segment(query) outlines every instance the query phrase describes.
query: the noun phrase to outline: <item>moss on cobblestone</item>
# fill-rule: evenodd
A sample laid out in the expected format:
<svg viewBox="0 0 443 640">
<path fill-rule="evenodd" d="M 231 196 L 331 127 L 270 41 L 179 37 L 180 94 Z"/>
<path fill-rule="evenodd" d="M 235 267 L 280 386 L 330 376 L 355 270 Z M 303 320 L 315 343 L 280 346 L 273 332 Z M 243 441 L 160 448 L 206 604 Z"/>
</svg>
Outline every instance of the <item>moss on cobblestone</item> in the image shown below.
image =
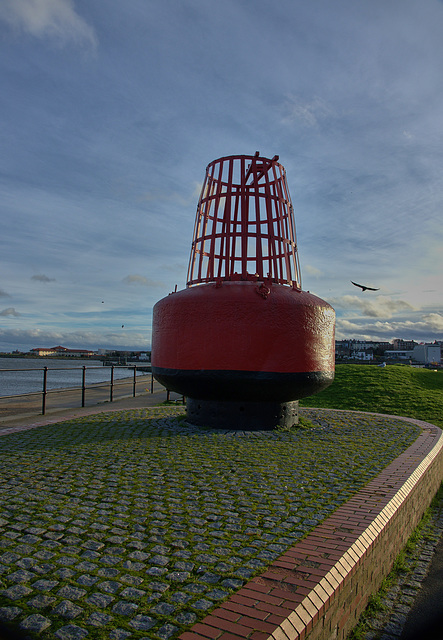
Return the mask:
<svg viewBox="0 0 443 640">
<path fill-rule="evenodd" d="M 101 414 L 0 437 L 0 502 L 0 618 L 41 638 L 108 638 L 175 638 L 305 535 L 409 446 L 419 433 L 417 428 L 398 419 L 324 410 L 305 409 L 303 427 L 289 431 L 247 432 L 204 430 L 188 425 L 182 418 L 183 406 L 166 406 L 142 410 Z"/>
</svg>

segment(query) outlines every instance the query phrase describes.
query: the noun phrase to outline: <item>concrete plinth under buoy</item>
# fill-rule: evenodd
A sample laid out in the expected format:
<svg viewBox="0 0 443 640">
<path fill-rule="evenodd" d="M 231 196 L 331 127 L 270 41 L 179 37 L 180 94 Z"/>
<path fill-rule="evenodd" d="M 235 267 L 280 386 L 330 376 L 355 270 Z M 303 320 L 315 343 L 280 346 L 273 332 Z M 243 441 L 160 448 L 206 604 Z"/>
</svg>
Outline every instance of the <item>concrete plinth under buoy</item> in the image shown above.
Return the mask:
<svg viewBox="0 0 443 640">
<path fill-rule="evenodd" d="M 188 398 L 186 402 L 187 416 L 188 421 L 199 426 L 209 426 L 213 428 L 253 431 L 258 430 L 271 430 L 279 427 L 288 429 L 298 424 L 298 401 L 282 403 L 272 402 L 211 401 L 207 400 Z"/>
</svg>

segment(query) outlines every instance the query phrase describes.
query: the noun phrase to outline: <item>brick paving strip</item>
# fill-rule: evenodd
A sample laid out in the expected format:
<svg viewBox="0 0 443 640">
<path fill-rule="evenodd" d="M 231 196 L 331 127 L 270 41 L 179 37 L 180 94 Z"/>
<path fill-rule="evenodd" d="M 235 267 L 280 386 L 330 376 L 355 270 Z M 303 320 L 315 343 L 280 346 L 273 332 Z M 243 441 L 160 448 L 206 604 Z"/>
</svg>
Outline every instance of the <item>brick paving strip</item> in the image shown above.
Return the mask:
<svg viewBox="0 0 443 640">
<path fill-rule="evenodd" d="M 189 631 L 182 634 L 179 640 L 236 640 L 247 638 L 253 640 L 298 640 L 320 638 L 345 638 L 355 625 L 371 594 L 375 593 L 439 488 L 443 474 L 443 435 L 439 428 L 426 422 L 402 418 L 421 427 L 423 431 L 416 441 L 369 484 L 312 531 L 306 538 L 284 553 L 262 574 L 253 578 L 235 594 Z"/>
<path fill-rule="evenodd" d="M 440 429 L 421 423 L 422 435 L 405 451 L 417 435 L 417 421 L 358 413 L 307 409 L 302 413 L 313 421 L 313 428 L 284 432 L 240 432 L 200 430 L 173 418 L 184 410 L 180 406 L 92 415 L 43 426 L 33 423 L 30 432 L 4 434 L 4 472 L 0 486 L 0 543 L 3 553 L 0 557 L 0 618 L 35 637 L 74 640 L 88 636 L 113 640 L 138 639 L 167 639 L 302 638 L 319 619 L 326 620 L 337 598 L 353 582 L 358 602 L 365 600 L 365 581 L 356 573 L 366 565 L 384 531 L 406 542 L 409 529 L 432 498 L 432 484 L 419 481 L 436 466 Z M 388 527 L 400 505 L 411 504 L 405 525 Z M 386 560 L 384 570 L 371 565 L 371 592 L 390 560 Z M 390 558 L 396 557 L 398 540 L 385 543 Z M 348 602 L 337 614 L 344 630 Z M 425 495 L 417 495 L 426 484 Z"/>
</svg>

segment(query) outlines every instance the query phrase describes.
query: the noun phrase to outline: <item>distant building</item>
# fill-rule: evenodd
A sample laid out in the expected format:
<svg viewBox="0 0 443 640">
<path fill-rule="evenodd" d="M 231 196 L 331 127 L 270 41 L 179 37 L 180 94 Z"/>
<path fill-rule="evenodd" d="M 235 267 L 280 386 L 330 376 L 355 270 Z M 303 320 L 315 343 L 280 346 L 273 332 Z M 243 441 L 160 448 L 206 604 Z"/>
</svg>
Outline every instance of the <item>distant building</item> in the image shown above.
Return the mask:
<svg viewBox="0 0 443 640">
<path fill-rule="evenodd" d="M 368 341 L 353 339 L 335 340 L 335 352 L 336 360 L 348 360 L 371 361 L 382 358 L 387 360 L 398 361 L 408 361 L 419 364 L 440 366 L 442 362 L 442 357 L 443 341 L 435 341 L 432 343 L 425 343 L 419 344 L 413 340 L 406 340 L 396 338 L 391 343 L 383 341 Z"/>
<path fill-rule="evenodd" d="M 387 359 L 398 360 L 412 360 L 413 354 L 413 350 L 386 350 L 384 353 L 384 357 Z"/>
<path fill-rule="evenodd" d="M 412 356 L 414 361 L 426 364 L 441 364 L 441 349 L 440 344 L 419 344 L 414 347 Z"/>
<path fill-rule="evenodd" d="M 371 341 L 353 340 L 337 340 L 335 343 L 335 354 L 337 359 L 348 359 L 369 361 L 374 359 L 374 350 L 379 348 L 379 343 Z"/>
<path fill-rule="evenodd" d="M 394 339 L 392 342 L 393 348 L 395 350 L 403 351 L 405 350 L 409 350 L 409 351 L 413 350 L 415 346 L 417 346 L 418 343 L 413 340 Z"/>
<path fill-rule="evenodd" d="M 364 350 L 360 351 L 353 351 L 351 354 L 350 358 L 356 360 L 368 361 L 372 361 L 374 359 L 374 355 L 372 350 Z"/>
<path fill-rule="evenodd" d="M 71 357 L 91 357 L 96 355 L 94 351 L 83 349 L 71 349 L 60 346 L 50 348 L 34 348 L 30 350 L 30 354 L 42 357 L 46 356 Z"/>
</svg>

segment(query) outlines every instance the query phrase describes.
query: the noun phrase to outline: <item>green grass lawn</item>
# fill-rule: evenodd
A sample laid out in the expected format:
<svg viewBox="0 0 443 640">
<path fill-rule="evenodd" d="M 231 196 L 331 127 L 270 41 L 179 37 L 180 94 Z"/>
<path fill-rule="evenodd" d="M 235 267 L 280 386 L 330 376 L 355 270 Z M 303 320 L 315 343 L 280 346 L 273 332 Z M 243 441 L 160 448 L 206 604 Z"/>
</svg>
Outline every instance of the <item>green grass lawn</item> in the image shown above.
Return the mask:
<svg viewBox="0 0 443 640">
<path fill-rule="evenodd" d="M 436 371 L 399 365 L 380 367 L 372 365 L 337 364 L 335 378 L 331 386 L 321 392 L 300 401 L 300 407 L 310 407 L 344 409 L 376 412 L 416 418 L 443 427 L 443 370 Z"/>
</svg>

